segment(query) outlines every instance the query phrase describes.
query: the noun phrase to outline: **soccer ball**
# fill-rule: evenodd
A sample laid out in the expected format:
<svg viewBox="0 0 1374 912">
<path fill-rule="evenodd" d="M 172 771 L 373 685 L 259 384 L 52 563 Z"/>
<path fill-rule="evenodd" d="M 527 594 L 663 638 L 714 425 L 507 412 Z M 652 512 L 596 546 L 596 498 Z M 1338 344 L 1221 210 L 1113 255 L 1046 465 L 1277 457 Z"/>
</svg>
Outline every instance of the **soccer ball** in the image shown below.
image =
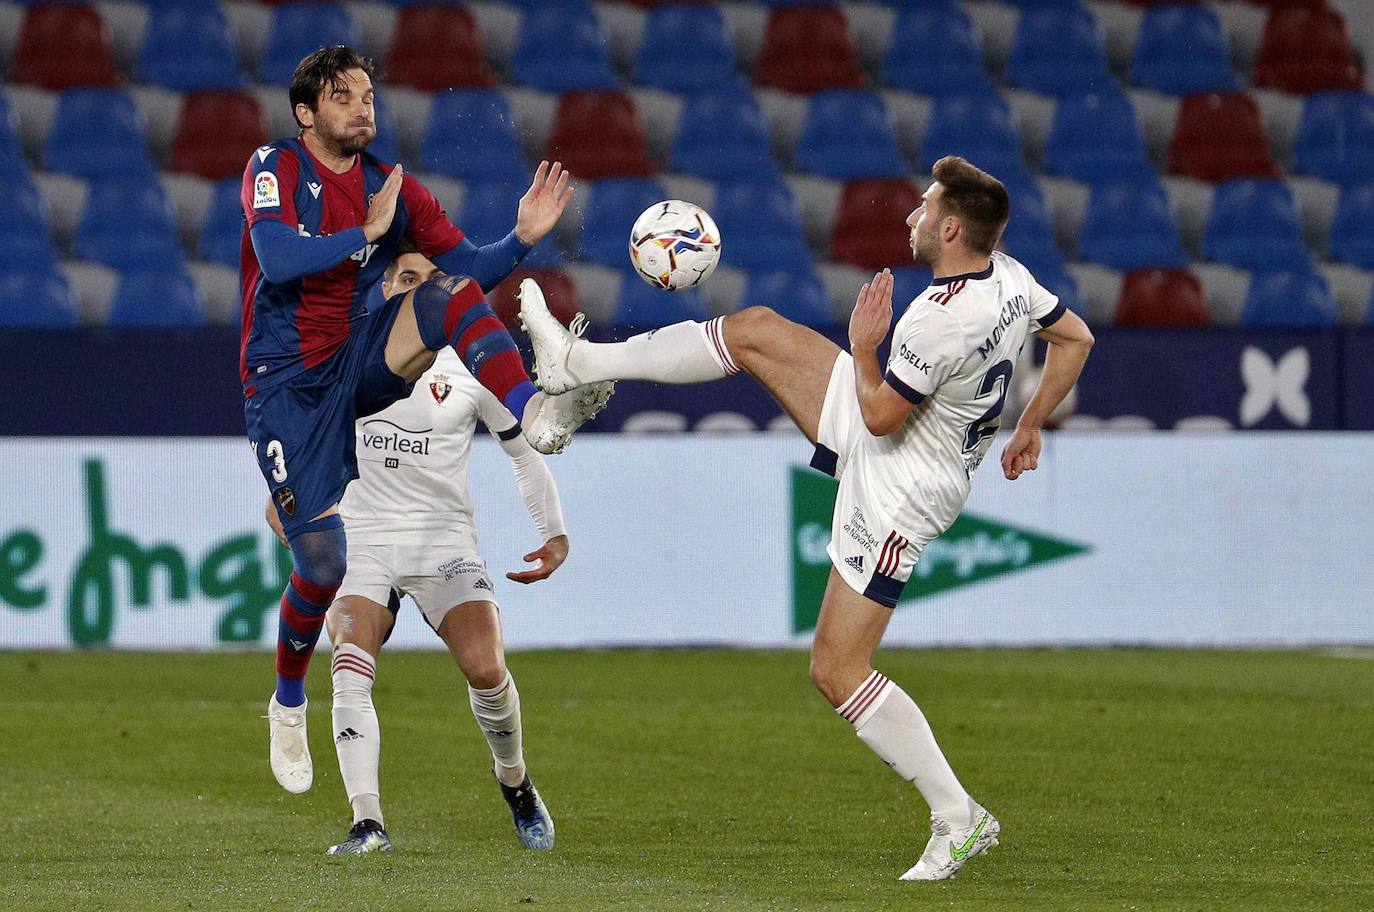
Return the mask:
<svg viewBox="0 0 1374 912">
<path fill-rule="evenodd" d="M 721 236 L 711 216 L 699 206 L 679 200 L 669 200 L 657 203 L 645 210 L 634 223 L 629 240 L 629 254 L 635 270 L 645 282 L 659 289 L 676 291 L 696 286 L 710 276 L 720 260 Z"/>
</svg>

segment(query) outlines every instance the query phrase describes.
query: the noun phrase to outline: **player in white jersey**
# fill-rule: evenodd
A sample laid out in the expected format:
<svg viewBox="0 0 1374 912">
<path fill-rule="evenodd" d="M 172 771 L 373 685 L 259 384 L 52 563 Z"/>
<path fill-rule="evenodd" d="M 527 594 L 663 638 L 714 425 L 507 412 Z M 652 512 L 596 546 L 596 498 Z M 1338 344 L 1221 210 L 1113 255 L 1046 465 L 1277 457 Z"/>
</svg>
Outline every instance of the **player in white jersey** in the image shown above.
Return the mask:
<svg viewBox="0 0 1374 912">
<path fill-rule="evenodd" d="M 997 842 L 1001 824 L 966 792 L 943 755 L 921 710 L 904 691 L 872 667 L 872 658 L 922 548 L 956 519 L 998 426 L 1016 358 L 1031 332 L 1050 343 L 1043 375 L 1001 457 L 1005 477 L 1012 480 L 1037 467 L 1041 424 L 1076 382 L 1093 341 L 1088 328 L 1012 258 L 994 251 L 1011 211 L 1007 193 L 1001 182 L 957 156 L 938 161 L 922 204 L 907 220 L 915 261 L 932 266 L 935 280 L 907 309 L 895 329 L 887 371 L 881 370 L 875 353 L 891 326 L 893 278 L 886 269 L 862 288 L 849 324 L 851 352 L 765 308 L 754 307 L 704 323 L 683 322 L 615 344 L 593 344 L 573 337 L 549 314 L 537 285 L 526 279 L 521 288 L 521 316 L 534 345 L 539 383 L 550 393 L 617 378 L 676 383 L 706 382 L 746 370 L 762 383 L 816 447 L 812 465 L 840 479 L 829 550 L 833 564 L 812 646 L 811 677 L 816 686 L 878 756 L 918 789 L 931 808 L 932 835 L 921 857 L 902 880 L 939 880 L 952 876 L 970 859 Z"/>
</svg>

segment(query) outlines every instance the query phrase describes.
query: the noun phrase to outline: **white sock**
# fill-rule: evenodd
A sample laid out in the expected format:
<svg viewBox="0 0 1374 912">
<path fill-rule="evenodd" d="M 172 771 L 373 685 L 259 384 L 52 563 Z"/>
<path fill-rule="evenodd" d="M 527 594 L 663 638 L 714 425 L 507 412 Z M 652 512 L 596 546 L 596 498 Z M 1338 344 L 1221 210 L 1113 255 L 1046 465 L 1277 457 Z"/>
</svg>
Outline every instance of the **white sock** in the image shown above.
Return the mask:
<svg viewBox="0 0 1374 912">
<path fill-rule="evenodd" d="M 931 808 L 932 815 L 942 817 L 955 826 L 966 825 L 971 817 L 971 799 L 957 778 L 937 744 L 930 726 L 918 706 L 903 690 L 877 671 L 873 672 L 836 711 L 854 726 L 858 737 L 903 778 L 913 783 Z"/>
<path fill-rule="evenodd" d="M 704 323 L 685 321 L 633 337 L 621 343 L 594 343 L 578 341 L 569 352 L 568 371 L 582 383 L 621 379 L 633 379 L 680 384 L 700 383 L 719 379 L 740 372 L 724 342 L 724 317 L 719 317 Z"/>
<path fill-rule="evenodd" d="M 493 756 L 497 775 L 501 782 L 509 786 L 518 786 L 524 779 L 526 770 L 523 755 L 523 741 L 519 694 L 512 676 L 508 671 L 505 680 L 496 687 L 489 689 L 468 688 L 470 703 L 474 716 L 488 743 Z"/>
<path fill-rule="evenodd" d="M 345 643 L 335 648 L 332 663 L 333 702 L 332 712 L 335 743 L 341 774 L 349 801 L 353 808 L 353 823 L 369 818 L 383 824 L 379 795 L 380 728 L 372 701 L 372 689 L 375 678 L 375 659 L 356 645 Z"/>
</svg>

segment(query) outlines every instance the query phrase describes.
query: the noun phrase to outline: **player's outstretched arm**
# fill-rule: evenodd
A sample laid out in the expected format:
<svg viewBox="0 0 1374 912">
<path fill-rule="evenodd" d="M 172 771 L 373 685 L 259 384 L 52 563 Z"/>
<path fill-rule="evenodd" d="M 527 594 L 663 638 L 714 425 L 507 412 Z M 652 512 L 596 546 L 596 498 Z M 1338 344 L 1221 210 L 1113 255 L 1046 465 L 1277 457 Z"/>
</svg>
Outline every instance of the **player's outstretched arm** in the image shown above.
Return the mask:
<svg viewBox="0 0 1374 912">
<path fill-rule="evenodd" d="M 1093 335 L 1082 319 L 1070 311 L 1065 311 L 1063 317 L 1036 334 L 1049 343 L 1044 369 L 1036 391 L 1025 408 L 1013 434 L 1003 450 L 1001 462 L 1007 480 L 1016 480 L 1023 472 L 1036 470 L 1041 446 L 1041 428 L 1048 417 L 1067 395 L 1077 381 L 1094 342 Z"/>
<path fill-rule="evenodd" d="M 570 174 L 562 168 L 561 162 L 554 162 L 551 167 L 547 161 L 541 161 L 529 188 L 519 201 L 515 229 L 516 237 L 525 245 L 533 247 L 552 229 L 573 197 L 574 189 L 569 184 Z"/>
<path fill-rule="evenodd" d="M 540 453 L 533 448 L 521 432 L 520 426 L 494 395 L 485 391 L 478 403 L 482 419 L 497 439 L 510 460 L 522 499 L 544 543 L 541 547 L 523 556 L 525 563 L 537 563 L 536 567 L 521 571 L 511 571 L 506 574 L 508 579 L 527 584 L 548 578 L 563 564 L 568 555 L 569 545 L 561 509 L 561 500 L 552 476 Z M 507 431 L 495 430 L 508 425 Z"/>
<path fill-rule="evenodd" d="M 862 414 L 868 430 L 875 436 L 884 436 L 900 428 L 910 413 L 913 404 L 885 381 L 878 362 L 876 350 L 886 336 L 891 325 L 894 278 L 889 270 L 885 270 L 862 287 L 850 318 L 849 335 L 856 378 L 856 389 Z"/>
</svg>

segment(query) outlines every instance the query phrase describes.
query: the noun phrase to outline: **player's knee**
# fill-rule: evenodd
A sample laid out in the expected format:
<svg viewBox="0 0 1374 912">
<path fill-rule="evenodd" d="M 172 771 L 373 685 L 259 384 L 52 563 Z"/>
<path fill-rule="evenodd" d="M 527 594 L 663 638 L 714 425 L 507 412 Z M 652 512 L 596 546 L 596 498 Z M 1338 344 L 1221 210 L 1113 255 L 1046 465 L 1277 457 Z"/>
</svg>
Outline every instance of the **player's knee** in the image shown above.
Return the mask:
<svg viewBox="0 0 1374 912">
<path fill-rule="evenodd" d="M 818 691 L 833 705 L 839 705 L 846 696 L 839 693 L 843 676 L 841 667 L 827 653 L 813 650 L 811 657 L 809 671 L 811 681 Z"/>
<path fill-rule="evenodd" d="M 494 653 L 470 658 L 464 672 L 469 684 L 475 689 L 484 690 L 492 689 L 502 684 L 506 677 L 507 670 L 500 656 Z"/>
<path fill-rule="evenodd" d="M 778 323 L 784 319 L 772 309 L 762 305 L 754 305 L 729 315 L 724 319 L 725 338 L 732 351 L 748 352 L 758 350 L 771 331 L 776 330 Z"/>
<path fill-rule="evenodd" d="M 422 342 L 432 351 L 437 351 L 449 344 L 450 340 L 445 330 L 453 296 L 470 287 L 480 296 L 480 290 L 468 277 L 440 275 L 425 281 L 412 292 L 411 301 Z"/>
</svg>

